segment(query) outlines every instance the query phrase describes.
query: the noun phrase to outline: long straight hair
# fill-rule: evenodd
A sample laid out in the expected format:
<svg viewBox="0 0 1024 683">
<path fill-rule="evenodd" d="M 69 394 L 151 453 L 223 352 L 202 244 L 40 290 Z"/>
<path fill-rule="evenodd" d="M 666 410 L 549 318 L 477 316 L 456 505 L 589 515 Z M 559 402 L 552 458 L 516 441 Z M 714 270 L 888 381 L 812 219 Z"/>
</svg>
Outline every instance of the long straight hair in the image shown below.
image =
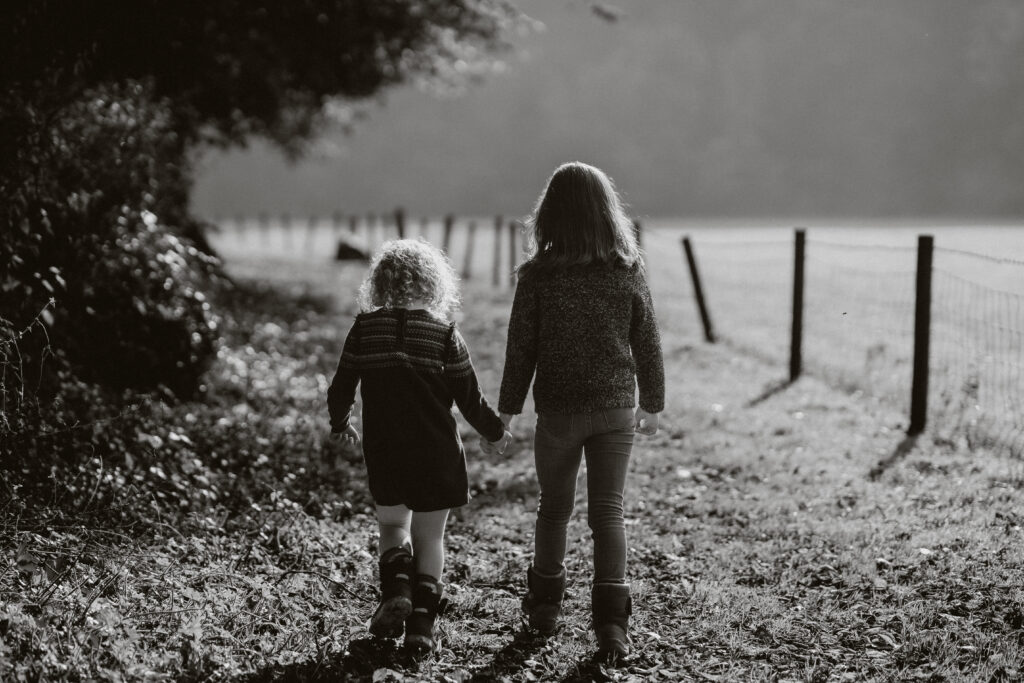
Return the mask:
<svg viewBox="0 0 1024 683">
<path fill-rule="evenodd" d="M 550 272 L 575 266 L 599 263 L 611 266 L 643 266 L 632 222 L 627 215 L 612 181 L 604 172 L 593 166 L 579 162 L 571 162 L 559 166 L 550 177 L 529 219 L 531 256 L 520 268 L 520 275 L 529 272 Z"/>
</svg>

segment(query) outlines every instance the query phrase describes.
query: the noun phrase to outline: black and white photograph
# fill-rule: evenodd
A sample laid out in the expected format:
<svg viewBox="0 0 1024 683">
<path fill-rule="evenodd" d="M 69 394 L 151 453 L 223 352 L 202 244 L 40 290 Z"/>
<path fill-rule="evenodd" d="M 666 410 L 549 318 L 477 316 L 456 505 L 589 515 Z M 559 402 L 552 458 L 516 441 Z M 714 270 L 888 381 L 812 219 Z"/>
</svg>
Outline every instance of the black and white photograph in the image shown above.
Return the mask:
<svg viewBox="0 0 1024 683">
<path fill-rule="evenodd" d="M 1024 2 L 1013 0 L 6 0 L 0 7 L 0 682 L 472 683 L 1024 681 Z"/>
</svg>

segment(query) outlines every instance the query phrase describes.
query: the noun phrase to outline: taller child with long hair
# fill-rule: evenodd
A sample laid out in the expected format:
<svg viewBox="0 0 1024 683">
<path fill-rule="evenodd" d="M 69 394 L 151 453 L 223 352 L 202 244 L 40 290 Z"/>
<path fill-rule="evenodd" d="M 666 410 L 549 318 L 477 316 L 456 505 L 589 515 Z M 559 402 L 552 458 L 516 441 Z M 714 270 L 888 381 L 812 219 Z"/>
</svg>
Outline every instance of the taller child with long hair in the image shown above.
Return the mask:
<svg viewBox="0 0 1024 683">
<path fill-rule="evenodd" d="M 664 373 L 658 328 L 641 256 L 631 224 L 609 177 L 593 166 L 575 162 L 561 165 L 550 178 L 529 222 L 533 239 L 533 255 L 521 266 L 509 324 L 505 365 L 498 408 L 506 425 L 521 411 L 532 381 L 536 413 L 535 461 L 540 488 L 533 563 L 527 573 L 528 590 L 522 606 L 532 628 L 548 633 L 555 631 L 566 585 L 565 564 L 567 525 L 574 506 L 576 480 L 582 457 L 587 459 L 588 517 L 594 544 L 592 598 L 592 616 L 600 654 L 615 658 L 629 654 L 628 619 L 631 610 L 630 589 L 627 581 L 623 493 L 635 433 L 655 434 L 664 401 Z"/>
</svg>

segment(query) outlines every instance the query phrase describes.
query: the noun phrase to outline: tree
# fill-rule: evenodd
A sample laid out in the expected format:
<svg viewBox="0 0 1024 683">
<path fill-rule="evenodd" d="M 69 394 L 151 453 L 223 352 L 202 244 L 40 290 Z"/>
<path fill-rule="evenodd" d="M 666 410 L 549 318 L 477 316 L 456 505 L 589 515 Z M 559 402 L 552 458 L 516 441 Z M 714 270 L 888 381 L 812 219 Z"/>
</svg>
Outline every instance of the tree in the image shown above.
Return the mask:
<svg viewBox="0 0 1024 683">
<path fill-rule="evenodd" d="M 46 335 L 21 340 L 19 367 L 41 366 L 52 343 L 77 376 L 115 386 L 146 389 L 162 385 L 183 396 L 194 392 L 214 350 L 216 319 L 207 290 L 215 285 L 216 266 L 195 247 L 202 234 L 187 209 L 193 150 L 204 145 L 242 145 L 253 135 L 266 136 L 294 155 L 327 119 L 331 101 L 362 98 L 412 78 L 455 80 L 472 77 L 478 64 L 503 45 L 502 33 L 516 18 L 514 9 L 500 0 L 110 0 L 100 5 L 69 0 L 8 0 L 0 10 L 0 329 L 6 339 L 42 314 Z M 12 345 L 0 338 L 0 366 L 9 364 Z M 0 389 L 12 392 L 10 377 Z"/>
</svg>

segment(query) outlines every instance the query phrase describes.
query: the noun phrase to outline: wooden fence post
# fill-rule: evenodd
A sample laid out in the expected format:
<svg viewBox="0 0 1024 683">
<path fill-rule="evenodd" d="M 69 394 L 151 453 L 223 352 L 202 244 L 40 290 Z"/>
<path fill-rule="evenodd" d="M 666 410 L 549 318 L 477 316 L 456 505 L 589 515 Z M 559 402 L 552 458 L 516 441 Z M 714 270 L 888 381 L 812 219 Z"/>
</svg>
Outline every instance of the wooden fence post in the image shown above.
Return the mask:
<svg viewBox="0 0 1024 683">
<path fill-rule="evenodd" d="M 922 433 L 926 425 L 927 411 L 930 333 L 931 289 L 931 280 L 934 240 L 933 235 L 918 235 L 914 340 L 913 373 L 911 393 L 910 420 L 907 433 L 912 436 Z"/>
<path fill-rule="evenodd" d="M 805 258 L 805 242 L 806 230 L 798 227 L 795 232 L 793 293 L 790 360 L 789 367 L 789 382 L 795 382 L 802 372 L 802 342 Z"/>
<path fill-rule="evenodd" d="M 312 215 L 307 218 L 305 247 L 306 251 L 309 252 L 314 251 L 316 227 L 318 223 L 318 216 Z"/>
<path fill-rule="evenodd" d="M 398 238 L 403 240 L 405 237 L 405 214 L 403 209 L 400 207 L 395 209 L 394 213 L 394 217 Z"/>
<path fill-rule="evenodd" d="M 464 260 L 462 276 L 464 280 L 469 280 L 471 275 L 471 269 L 475 239 L 476 223 L 474 220 L 470 220 L 467 225 L 467 236 L 466 251 L 464 256 Z"/>
<path fill-rule="evenodd" d="M 294 249 L 292 230 L 291 215 L 286 212 L 281 215 L 281 224 L 283 248 L 290 250 Z"/>
<path fill-rule="evenodd" d="M 442 250 L 445 254 L 449 254 L 450 242 L 455 218 L 454 215 L 449 213 L 444 218 L 444 225 L 442 246 Z"/>
<path fill-rule="evenodd" d="M 689 236 L 684 236 L 682 242 L 694 289 L 694 292 L 703 328 L 706 341 L 713 344 L 716 341 L 709 314 L 706 305 L 700 278 L 693 249 L 690 240 Z"/>
<path fill-rule="evenodd" d="M 494 221 L 494 250 L 493 273 L 493 286 L 496 288 L 500 286 L 502 280 L 500 271 L 501 267 L 501 248 L 503 219 L 501 215 L 497 215 Z"/>
<path fill-rule="evenodd" d="M 377 216 L 372 212 L 368 212 L 365 217 L 367 250 L 371 252 L 374 250 L 377 242 Z"/>
<path fill-rule="evenodd" d="M 258 222 L 259 230 L 261 234 L 263 243 L 266 244 L 269 242 L 269 226 L 270 222 L 267 212 L 261 211 L 258 216 Z"/>
<path fill-rule="evenodd" d="M 509 252 L 510 274 L 510 284 L 513 288 L 516 283 L 516 271 L 518 264 L 517 241 L 517 233 L 522 229 L 522 225 L 517 219 L 509 222 Z"/>
<path fill-rule="evenodd" d="M 350 233 L 354 235 L 357 233 L 359 222 L 359 216 L 356 214 L 351 214 L 349 217 L 349 229 Z"/>
</svg>

